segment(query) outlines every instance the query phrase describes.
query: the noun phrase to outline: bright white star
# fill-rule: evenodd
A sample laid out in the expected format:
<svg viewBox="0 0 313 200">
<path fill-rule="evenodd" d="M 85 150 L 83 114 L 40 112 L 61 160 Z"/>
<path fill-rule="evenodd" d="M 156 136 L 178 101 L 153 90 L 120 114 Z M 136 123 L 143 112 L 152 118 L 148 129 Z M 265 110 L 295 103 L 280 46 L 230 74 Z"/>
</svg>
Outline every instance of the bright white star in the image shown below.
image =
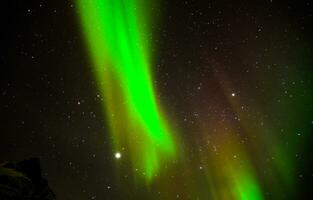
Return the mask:
<svg viewBox="0 0 313 200">
<path fill-rule="evenodd" d="M 116 152 L 115 154 L 115 158 L 118 159 L 122 158 L 121 157 L 121 153 L 120 152 Z"/>
</svg>

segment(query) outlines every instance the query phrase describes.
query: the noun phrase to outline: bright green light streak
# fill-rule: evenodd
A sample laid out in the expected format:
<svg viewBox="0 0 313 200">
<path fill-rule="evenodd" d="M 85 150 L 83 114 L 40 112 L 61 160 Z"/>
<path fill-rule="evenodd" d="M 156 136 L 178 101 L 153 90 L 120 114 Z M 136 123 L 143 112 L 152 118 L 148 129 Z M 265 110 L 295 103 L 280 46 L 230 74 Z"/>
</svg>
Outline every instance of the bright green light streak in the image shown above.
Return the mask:
<svg viewBox="0 0 313 200">
<path fill-rule="evenodd" d="M 147 31 L 145 27 L 147 15 L 141 9 L 140 0 L 78 0 L 79 14 L 89 49 L 93 64 L 95 74 L 101 91 L 105 97 L 105 106 L 113 137 L 115 149 L 119 149 L 123 145 L 127 144 L 131 154 L 131 160 L 134 165 L 144 170 L 145 178 L 149 181 L 158 170 L 161 160 L 167 159 L 175 154 L 175 149 L 173 139 L 159 108 L 156 102 L 150 74 L 150 67 L 148 49 L 148 42 Z M 136 144 L 135 138 L 143 139 L 140 144 Z"/>
<path fill-rule="evenodd" d="M 220 173 L 224 175 L 223 178 L 227 178 L 224 180 L 227 180 L 229 189 L 232 192 L 233 198 L 228 197 L 229 199 L 244 200 L 264 200 L 263 196 L 262 189 L 260 185 L 255 171 L 253 166 L 249 160 L 245 150 L 239 145 L 239 141 L 237 136 L 233 134 L 228 136 L 226 141 L 225 138 L 220 138 L 221 142 L 219 144 L 221 149 L 224 149 L 219 153 L 221 154 L 215 162 L 220 163 L 220 168 L 218 168 L 218 174 Z M 234 159 L 233 155 L 238 155 L 239 159 Z"/>
<path fill-rule="evenodd" d="M 236 186 L 236 195 L 239 200 L 261 200 L 263 199 L 262 194 L 256 181 L 249 173 L 245 172 L 236 178 L 238 178 Z"/>
<path fill-rule="evenodd" d="M 231 178 L 231 182 L 233 187 L 232 189 L 236 200 L 263 200 L 263 195 L 253 170 L 252 170 L 251 166 L 248 161 L 247 159 L 246 161 L 238 163 L 232 160 L 228 166 L 228 168 L 226 174 Z"/>
</svg>

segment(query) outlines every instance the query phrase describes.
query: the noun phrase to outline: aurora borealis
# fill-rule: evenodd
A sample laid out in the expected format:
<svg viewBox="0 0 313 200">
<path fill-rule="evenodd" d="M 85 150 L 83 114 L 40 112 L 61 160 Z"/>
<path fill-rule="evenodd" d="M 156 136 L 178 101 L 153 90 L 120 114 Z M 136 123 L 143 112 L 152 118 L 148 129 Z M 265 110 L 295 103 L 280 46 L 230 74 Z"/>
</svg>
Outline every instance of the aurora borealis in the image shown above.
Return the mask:
<svg viewBox="0 0 313 200">
<path fill-rule="evenodd" d="M 292 1 L 258 1 L 152 0 L 104 0 L 34 1 L 4 2 L 2 15 L 3 27 L 1 34 L 3 41 L 0 58 L 3 68 L 1 82 L 1 108 L 2 129 L 0 139 L 0 161 L 19 161 L 32 156 L 40 158 L 44 175 L 59 200 L 143 199 L 242 200 L 313 200 L 313 48 L 313 4 L 309 1 L 298 2 Z"/>
<path fill-rule="evenodd" d="M 174 142 L 165 122 L 166 121 L 160 113 L 155 97 L 151 79 L 148 56 L 148 49 L 145 44 L 147 43 L 147 34 L 143 33 L 144 28 L 140 28 L 144 20 L 139 19 L 148 17 L 140 9 L 140 1 L 129 1 L 109 0 L 87 1 L 82 0 L 78 2 L 81 16 L 95 67 L 95 73 L 99 83 L 98 84 L 106 99 L 105 106 L 114 140 L 116 150 L 122 149 L 124 144 L 131 152 L 132 162 L 135 165 L 134 170 L 139 168 L 143 173 L 147 180 L 151 179 L 157 172 L 160 165 L 159 160 L 172 156 L 175 152 Z"/>
</svg>

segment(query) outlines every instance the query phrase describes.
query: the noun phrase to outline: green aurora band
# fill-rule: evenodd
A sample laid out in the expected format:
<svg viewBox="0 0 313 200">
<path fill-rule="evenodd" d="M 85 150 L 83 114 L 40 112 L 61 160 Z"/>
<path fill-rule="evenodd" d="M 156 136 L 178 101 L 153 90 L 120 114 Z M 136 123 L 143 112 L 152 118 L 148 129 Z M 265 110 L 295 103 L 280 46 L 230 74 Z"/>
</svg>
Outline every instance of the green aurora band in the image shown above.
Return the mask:
<svg viewBox="0 0 313 200">
<path fill-rule="evenodd" d="M 99 88 L 104 99 L 104 106 L 112 134 L 114 151 L 120 151 L 126 149 L 135 172 L 140 171 L 146 181 L 150 181 L 159 170 L 160 162 L 168 160 L 175 156 L 176 149 L 172 132 L 167 125 L 167 120 L 163 117 L 161 109 L 156 100 L 150 72 L 149 45 L 149 35 L 148 26 L 150 18 L 145 11 L 143 1 L 133 0 L 78 0 L 79 15 L 83 28 L 92 61 L 93 69 Z"/>
<path fill-rule="evenodd" d="M 104 99 L 103 105 L 112 136 L 113 150 L 122 153 L 131 164 L 135 179 L 141 178 L 150 183 L 154 178 L 153 185 L 162 191 L 159 195 L 166 195 L 159 199 L 170 199 L 171 192 L 175 196 L 173 183 L 166 178 L 178 172 L 182 183 L 188 183 L 189 187 L 184 187 L 184 192 L 195 199 L 199 197 L 203 199 L 224 200 L 232 199 L 239 200 L 262 200 L 266 198 L 265 191 L 269 191 L 275 199 L 285 199 L 286 190 L 290 196 L 297 194 L 295 187 L 298 165 L 296 156 L 305 150 L 301 147 L 306 145 L 306 136 L 309 140 L 310 124 L 305 119 L 309 119 L 313 108 L 304 105 L 311 105 L 313 98 L 310 86 L 305 84 L 302 80 L 305 75 L 294 76 L 298 71 L 286 75 L 295 81 L 285 89 L 299 98 L 296 99 L 289 95 L 279 93 L 280 79 L 273 74 L 259 74 L 251 81 L 263 83 L 263 80 L 270 80 L 274 83 L 265 87 L 266 93 L 258 100 L 251 102 L 241 93 L 241 98 L 230 97 L 234 84 L 229 77 L 221 75 L 226 73 L 220 73 L 216 76 L 231 108 L 240 121 L 236 122 L 224 122 L 220 126 L 217 120 L 211 122 L 207 116 L 200 116 L 199 122 L 207 122 L 205 127 L 196 127 L 191 131 L 198 134 L 193 140 L 187 142 L 196 147 L 209 147 L 198 153 L 192 154 L 187 151 L 178 151 L 178 141 L 170 127 L 167 120 L 156 98 L 151 70 L 151 46 L 150 41 L 152 16 L 148 15 L 152 1 L 136 0 L 77 0 L 79 16 L 81 21 L 94 72 L 101 95 Z M 174 159 L 180 167 L 172 171 L 159 173 L 163 165 L 168 167 L 167 163 Z M 192 104 L 199 113 L 204 107 L 198 101 Z M 198 169 L 201 162 L 201 173 L 190 169 Z M 213 146 L 219 148 L 218 152 L 209 148 Z M 218 130 L 213 135 L 211 126 Z M 268 101 L 268 99 L 279 99 L 279 101 Z M 158 173 L 162 175 L 155 179 Z M 297 112 L 302 113 L 300 118 Z M 186 162 L 187 158 L 193 161 Z M 266 116 L 271 116 L 270 121 Z M 208 145 L 209 140 L 212 144 Z"/>
</svg>

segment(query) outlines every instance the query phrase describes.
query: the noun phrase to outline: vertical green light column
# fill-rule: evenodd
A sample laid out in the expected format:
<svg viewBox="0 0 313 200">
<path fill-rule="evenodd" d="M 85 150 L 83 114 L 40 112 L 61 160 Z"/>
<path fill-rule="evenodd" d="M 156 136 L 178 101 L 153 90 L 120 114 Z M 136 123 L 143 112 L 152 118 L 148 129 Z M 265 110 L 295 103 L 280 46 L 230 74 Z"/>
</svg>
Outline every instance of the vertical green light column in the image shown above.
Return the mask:
<svg viewBox="0 0 313 200">
<path fill-rule="evenodd" d="M 112 134 L 114 150 L 119 151 L 125 148 L 135 171 L 142 170 L 142 174 L 146 180 L 150 180 L 158 171 L 161 162 L 165 162 L 175 155 L 175 148 L 173 136 L 167 125 L 167 119 L 163 117 L 162 111 L 155 98 L 150 69 L 150 56 L 148 50 L 149 39 L 148 37 L 149 17 L 145 13 L 143 3 L 138 0 L 77 0 L 79 17 L 81 21 L 92 63 L 94 73 L 98 83 L 99 89 L 104 97 L 104 106 Z"/>
</svg>

